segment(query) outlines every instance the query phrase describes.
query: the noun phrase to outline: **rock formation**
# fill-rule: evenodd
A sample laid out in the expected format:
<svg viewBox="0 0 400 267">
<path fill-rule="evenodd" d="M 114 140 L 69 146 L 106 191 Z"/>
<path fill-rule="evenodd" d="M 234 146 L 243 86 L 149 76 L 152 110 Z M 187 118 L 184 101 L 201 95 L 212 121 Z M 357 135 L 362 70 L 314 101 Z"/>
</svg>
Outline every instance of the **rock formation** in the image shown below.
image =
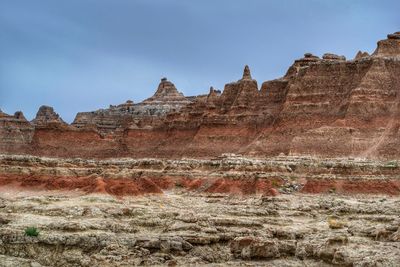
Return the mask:
<svg viewBox="0 0 400 267">
<path fill-rule="evenodd" d="M 19 153 L 23 152 L 26 153 L 30 153 L 32 148 L 31 144 L 34 132 L 34 127 L 27 121 L 22 112 L 18 111 L 12 116 L 0 111 L 0 152 L 5 153 Z"/>
<path fill-rule="evenodd" d="M 53 111 L 55 110 L 51 107 L 42 105 L 39 109 L 34 120 L 32 120 L 32 124 L 37 127 L 44 126 L 46 126 L 50 124 L 66 124 L 58 114 Z"/>
<path fill-rule="evenodd" d="M 354 59 L 357 60 L 370 56 L 368 52 L 366 52 L 358 51 Z"/>
<path fill-rule="evenodd" d="M 191 100 L 178 91 L 173 83 L 164 78 L 162 78 L 157 90 L 153 96 L 140 103 L 135 104 L 130 99 L 126 103 L 115 106 L 111 105 L 109 109 L 102 109 L 91 112 L 84 112 L 78 113 L 72 125 L 79 128 L 91 127 L 93 126 L 103 132 L 112 132 L 121 127 L 138 128 L 150 128 L 161 122 L 168 113 L 178 111 L 193 101 Z"/>
<path fill-rule="evenodd" d="M 173 83 L 167 80 L 167 78 L 162 78 L 157 90 L 153 96 L 143 101 L 143 103 L 150 104 L 158 104 L 163 105 L 167 104 L 176 105 L 185 105 L 191 102 L 185 98 L 185 97 L 182 93 L 178 92 L 178 91 Z"/>
<path fill-rule="evenodd" d="M 71 125 L 66 125 L 47 108 L 42 108 L 34 122 L 2 126 L 3 137 L 0 141 L 3 153 L 21 153 L 52 156 L 107 157 L 127 156 L 132 157 L 210 157 L 226 153 L 239 153 L 260 156 L 270 156 L 283 154 L 393 158 L 400 158 L 400 140 L 398 136 L 399 114 L 398 100 L 400 84 L 400 45 L 399 32 L 388 35 L 387 39 L 378 42 L 378 46 L 374 53 L 359 52 L 354 60 L 347 60 L 343 57 L 328 52 L 320 58 L 310 53 L 295 61 L 283 77 L 262 83 L 260 90 L 256 80 L 252 79 L 249 67 L 245 66 L 242 78 L 237 81 L 226 84 L 222 93 L 213 89 L 206 95 L 186 97 L 176 89 L 173 83 L 163 78 L 153 96 L 140 103 L 128 102 L 91 112 L 79 112 Z M 30 129 L 24 140 L 9 136 L 5 126 L 16 131 L 23 127 Z M 49 126 L 56 122 L 59 126 Z"/>
<path fill-rule="evenodd" d="M 264 159 L 252 159 L 234 155 L 227 155 L 211 160 L 188 159 L 176 160 L 144 159 L 119 159 L 97 160 L 46 158 L 28 156 L 0 155 L 0 264 L 7 266 L 174 266 L 206 265 L 219 266 L 397 266 L 400 259 L 400 217 L 399 202 L 400 186 L 398 161 L 380 161 L 345 159 L 321 159 L 309 157 L 279 157 Z M 37 236 L 25 234 L 28 227 L 35 227 L 39 232 Z"/>
<path fill-rule="evenodd" d="M 138 265 L 187 266 L 191 265 L 242 266 L 397 266 L 400 261 L 400 178 L 400 66 L 399 31 L 378 42 L 375 53 L 358 52 L 354 61 L 328 52 L 321 57 L 307 53 L 293 63 L 283 77 L 263 82 L 260 89 L 247 64 L 239 80 L 226 84 L 222 92 L 211 87 L 208 94 L 186 97 L 176 89 L 173 83 L 163 78 L 154 95 L 139 104 L 129 100 L 122 104 L 91 112 L 78 113 L 72 125 L 68 125 L 49 106 L 42 106 L 32 122 L 27 121 L 22 112 L 9 115 L 0 111 L 0 266 L 107 266 Z M 40 231 L 32 235 L 31 228 L 36 226 Z"/>
<path fill-rule="evenodd" d="M 242 80 L 252 80 L 252 79 L 249 67 L 248 65 L 245 65 L 245 68 L 244 68 Z"/>
<path fill-rule="evenodd" d="M 322 56 L 323 60 L 340 61 L 346 61 L 346 58 L 344 56 L 340 56 L 335 54 L 330 53 L 326 53 Z"/>
<path fill-rule="evenodd" d="M 398 57 L 400 53 L 400 32 L 396 32 L 392 34 L 389 34 L 387 39 L 379 41 L 378 46 L 373 55 L 379 57 Z"/>
</svg>

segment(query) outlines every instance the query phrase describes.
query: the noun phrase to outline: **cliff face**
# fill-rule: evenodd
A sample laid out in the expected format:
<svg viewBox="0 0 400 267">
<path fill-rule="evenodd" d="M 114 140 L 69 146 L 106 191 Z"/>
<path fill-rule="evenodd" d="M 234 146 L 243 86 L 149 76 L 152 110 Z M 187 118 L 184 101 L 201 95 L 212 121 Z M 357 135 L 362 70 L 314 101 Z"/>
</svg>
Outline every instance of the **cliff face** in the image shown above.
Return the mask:
<svg viewBox="0 0 400 267">
<path fill-rule="evenodd" d="M 5 113 L 0 110 L 0 151 L 4 153 L 31 153 L 31 144 L 34 132 L 34 127 L 27 121 L 22 112 L 18 111 L 12 116 Z"/>
<path fill-rule="evenodd" d="M 164 78 L 161 81 L 155 94 L 151 97 L 138 104 L 134 104 L 133 101 L 129 100 L 125 103 L 116 106 L 110 105 L 109 109 L 102 109 L 91 112 L 84 112 L 78 113 L 72 125 L 78 128 L 96 127 L 100 132 L 107 133 L 111 133 L 121 127 L 133 129 L 140 128 L 148 128 L 161 123 L 168 112 L 178 111 L 192 101 L 179 92 L 178 91 L 173 83 Z"/>
<path fill-rule="evenodd" d="M 262 156 L 270 156 L 282 153 L 301 155 L 308 154 L 324 156 L 349 156 L 395 158 L 400 158 L 399 120 L 400 72 L 400 33 L 396 32 L 378 43 L 378 47 L 372 55 L 359 51 L 354 60 L 347 60 L 343 57 L 328 53 L 321 58 L 308 53 L 302 58 L 295 61 L 283 78 L 264 82 L 259 91 L 257 81 L 252 79 L 248 65 L 244 70 L 243 77 L 236 82 L 226 84 L 223 92 L 211 88 L 209 94 L 192 97 L 184 97 L 172 83 L 164 78 L 153 96 L 140 103 L 135 104 L 131 101 L 99 111 L 78 113 L 72 125 L 66 125 L 50 107 L 41 108 L 32 124 L 23 119 L 0 113 L 0 148 L 2 153 L 21 153 L 52 156 L 103 157 L 129 156 L 134 157 L 179 157 L 183 156 L 200 157 L 210 157 L 225 153 L 238 153 Z"/>
</svg>

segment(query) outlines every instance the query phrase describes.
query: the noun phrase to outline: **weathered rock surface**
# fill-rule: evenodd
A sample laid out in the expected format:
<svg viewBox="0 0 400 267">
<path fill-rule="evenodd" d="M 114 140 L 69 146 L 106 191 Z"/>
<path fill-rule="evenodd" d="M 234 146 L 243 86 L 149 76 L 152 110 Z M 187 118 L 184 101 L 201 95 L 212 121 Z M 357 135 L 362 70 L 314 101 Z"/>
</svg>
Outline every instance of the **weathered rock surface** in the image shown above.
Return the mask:
<svg viewBox="0 0 400 267">
<path fill-rule="evenodd" d="M 162 123 L 167 113 L 178 111 L 183 107 L 194 101 L 185 96 L 177 90 L 174 84 L 163 77 L 155 94 L 151 97 L 138 104 L 134 104 L 130 99 L 126 103 L 115 106 L 112 106 L 108 109 L 103 109 L 92 112 L 86 112 L 78 113 L 72 125 L 81 128 L 94 126 L 96 128 L 101 132 L 110 133 L 108 132 L 118 131 L 119 128 L 130 129 L 136 129 L 140 128 L 145 129 L 150 129 Z"/>
<path fill-rule="evenodd" d="M 325 53 L 322 58 L 325 60 L 338 61 L 346 61 L 346 58 L 344 56 L 340 56 L 335 54 L 329 53 Z"/>
<path fill-rule="evenodd" d="M 55 113 L 53 108 L 49 106 L 41 106 L 38 111 L 35 119 L 33 121 L 32 119 L 32 124 L 37 127 L 43 126 L 47 126 L 51 124 L 60 124 L 67 125 L 57 113 Z"/>
<path fill-rule="evenodd" d="M 26 153 L 30 153 L 32 148 L 31 144 L 34 133 L 34 127 L 27 121 L 22 112 L 18 111 L 12 116 L 5 113 L 1 111 L 0 114 L 0 152 L 24 151 Z"/>
<path fill-rule="evenodd" d="M 354 60 L 347 60 L 343 57 L 328 53 L 320 58 L 309 53 L 294 62 L 283 77 L 262 83 L 261 89 L 251 76 L 250 69 L 246 66 L 241 80 L 226 84 L 222 93 L 212 88 L 207 96 L 184 97 L 169 80 L 163 79 L 154 95 L 141 103 L 126 102 L 120 105 L 91 112 L 78 113 L 72 125 L 54 125 L 51 121 L 58 120 L 50 110 L 41 112 L 36 126 L 20 118 L 10 122 L 10 118 L 1 114 L 0 137 L 0 153 L 29 154 L 45 156 L 98 158 L 119 157 L 150 157 L 169 158 L 192 157 L 211 157 L 226 153 L 236 153 L 261 156 L 275 156 L 281 153 L 288 155 L 317 155 L 327 157 L 357 157 L 395 159 L 400 157 L 399 119 L 400 73 L 400 40 L 397 32 L 378 42 L 378 47 L 372 55 L 360 51 Z"/>
<path fill-rule="evenodd" d="M 263 159 L 256 159 L 233 155 L 227 155 L 220 158 L 208 160 L 191 159 L 173 160 L 147 159 L 120 159 L 98 160 L 47 158 L 29 156 L 7 155 L 0 155 L 0 186 L 10 186 L 21 189 L 72 190 L 78 190 L 88 193 L 106 193 L 118 196 L 141 195 L 149 193 L 161 194 L 165 191 L 178 188 L 185 191 L 201 193 L 215 193 L 239 195 L 248 195 L 257 194 L 273 196 L 298 192 L 309 194 L 384 194 L 390 196 L 400 195 L 400 167 L 398 161 L 372 161 L 357 159 L 341 158 L 323 159 L 308 157 L 278 157 Z"/>
<path fill-rule="evenodd" d="M 173 266 L 204 265 L 211 266 L 396 266 L 400 260 L 400 244 L 399 240 L 400 224 L 399 198 L 353 196 L 323 195 L 314 196 L 298 194 L 270 197 L 254 196 L 246 198 L 218 195 L 188 195 L 175 190 L 164 195 L 117 199 L 102 195 L 81 195 L 74 193 L 37 194 L 26 192 L 13 192 L 3 193 L 0 202 L 0 218 L 7 218 L 0 226 L 0 262 L 2 266 L 135 266 L 140 265 Z M 35 227 L 40 231 L 37 237 L 26 236 L 24 232 L 27 227 Z M 343 224 L 341 228 L 330 228 L 332 217 Z"/>
</svg>

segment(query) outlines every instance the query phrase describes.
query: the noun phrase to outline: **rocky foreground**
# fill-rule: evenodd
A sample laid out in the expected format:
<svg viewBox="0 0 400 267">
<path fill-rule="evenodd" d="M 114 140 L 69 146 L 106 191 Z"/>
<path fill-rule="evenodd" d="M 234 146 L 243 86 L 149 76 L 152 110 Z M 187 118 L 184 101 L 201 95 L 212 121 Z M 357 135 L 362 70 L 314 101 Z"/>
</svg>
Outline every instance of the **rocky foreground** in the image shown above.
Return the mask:
<svg viewBox="0 0 400 267">
<path fill-rule="evenodd" d="M 378 161 L 352 158 L 278 157 L 261 159 L 229 154 L 213 159 L 189 159 L 173 160 L 125 158 L 102 160 L 48 158 L 18 155 L 0 155 L 0 266 L 79 266 L 186 265 L 239 266 L 397 266 L 400 261 L 400 167 L 397 161 Z M 36 236 L 26 235 L 25 230 L 34 226 L 40 233 Z"/>
<path fill-rule="evenodd" d="M 191 265 L 230 266 L 398 266 L 400 259 L 400 198 L 383 196 L 346 196 L 334 194 L 319 195 L 285 194 L 275 197 L 252 196 L 242 197 L 217 194 L 193 194 L 176 189 L 160 195 L 118 198 L 102 195 L 80 195 L 73 193 L 34 194 L 30 192 L 21 193 L 11 192 L 2 194 L 0 202 L 0 266 L 119 266 L 150 265 L 187 266 Z M 36 226 L 40 234 L 35 237 L 26 236 L 23 231 L 30 226 Z"/>
</svg>

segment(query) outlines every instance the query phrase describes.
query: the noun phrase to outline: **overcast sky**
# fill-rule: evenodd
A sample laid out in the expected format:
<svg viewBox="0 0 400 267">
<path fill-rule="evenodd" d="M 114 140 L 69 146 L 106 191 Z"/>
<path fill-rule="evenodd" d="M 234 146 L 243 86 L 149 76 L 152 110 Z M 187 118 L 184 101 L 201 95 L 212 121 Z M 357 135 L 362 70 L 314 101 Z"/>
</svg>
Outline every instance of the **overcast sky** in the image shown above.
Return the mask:
<svg viewBox="0 0 400 267">
<path fill-rule="evenodd" d="M 51 105 L 66 121 L 71 122 L 78 111 L 90 111 L 131 100 L 138 102 L 153 94 L 161 77 L 166 76 L 186 95 L 207 94 L 210 85 L 223 90 L 223 84 L 240 79 L 244 65 L 249 64 L 253 76 L 259 83 L 282 76 L 295 59 L 300 58 L 306 52 L 311 52 L 319 56 L 326 52 L 338 53 L 352 59 L 358 50 L 373 52 L 378 40 L 386 38 L 386 34 L 400 30 L 400 0 L 378 0 L 275 0 L 67 0 L 0 0 L 0 109 L 11 114 L 21 109 L 28 119 L 33 119 L 40 105 Z"/>
</svg>

